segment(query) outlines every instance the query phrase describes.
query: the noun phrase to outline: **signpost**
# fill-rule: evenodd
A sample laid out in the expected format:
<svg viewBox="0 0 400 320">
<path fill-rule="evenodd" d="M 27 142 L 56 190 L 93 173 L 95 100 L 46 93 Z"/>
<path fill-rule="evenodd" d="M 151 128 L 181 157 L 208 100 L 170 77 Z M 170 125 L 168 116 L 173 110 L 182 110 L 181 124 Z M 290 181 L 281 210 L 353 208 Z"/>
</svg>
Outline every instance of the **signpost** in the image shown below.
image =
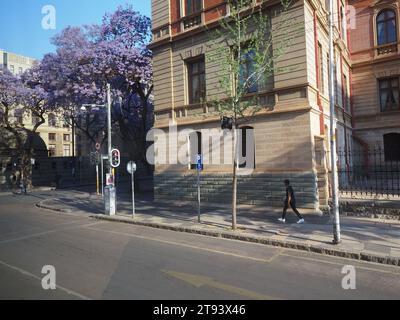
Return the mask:
<svg viewBox="0 0 400 320">
<path fill-rule="evenodd" d="M 134 220 L 135 216 L 135 204 L 134 187 L 134 175 L 137 169 L 137 166 L 135 162 L 134 161 L 130 161 L 127 165 L 127 171 L 131 174 L 132 192 L 132 217 Z"/>
<path fill-rule="evenodd" d="M 96 166 L 96 191 L 99 196 L 100 193 L 100 184 L 99 173 L 100 155 L 98 151 L 95 151 L 90 153 L 90 160 L 91 164 Z M 96 143 L 96 149 L 98 150 L 97 145 Z"/>
<path fill-rule="evenodd" d="M 201 220 L 201 197 L 200 178 L 200 173 L 203 169 L 202 157 L 201 154 L 198 154 L 197 159 L 197 180 L 198 198 L 198 221 L 200 224 Z"/>
<path fill-rule="evenodd" d="M 102 155 L 101 158 L 101 177 L 102 191 L 102 195 L 104 198 L 104 160 L 108 160 L 108 155 Z"/>
</svg>

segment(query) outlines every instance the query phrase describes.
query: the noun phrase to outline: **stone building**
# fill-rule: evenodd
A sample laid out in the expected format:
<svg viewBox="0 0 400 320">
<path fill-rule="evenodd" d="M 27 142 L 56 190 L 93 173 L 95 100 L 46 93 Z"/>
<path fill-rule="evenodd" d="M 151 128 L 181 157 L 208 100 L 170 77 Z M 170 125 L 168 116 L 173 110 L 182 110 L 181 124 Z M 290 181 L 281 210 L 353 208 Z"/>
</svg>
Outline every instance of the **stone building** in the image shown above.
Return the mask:
<svg viewBox="0 0 400 320">
<path fill-rule="evenodd" d="M 241 174 L 239 168 L 238 203 L 282 206 L 283 197 L 283 180 L 289 178 L 297 191 L 299 207 L 317 209 L 326 205 L 329 195 L 328 180 L 329 164 L 329 144 L 327 138 L 329 126 L 328 53 L 328 27 L 326 2 L 317 0 L 296 0 L 288 12 L 271 20 L 272 26 L 277 20 L 291 17 L 302 29 L 275 64 L 284 71 L 276 72 L 266 86 L 258 88 L 257 94 L 262 108 L 246 127 L 253 130 L 255 142 L 255 166 L 246 174 Z M 168 132 L 167 141 L 171 137 L 170 124 L 176 125 L 178 132 L 184 129 L 199 131 L 206 129 L 220 130 L 222 136 L 220 115 L 205 103 L 200 103 L 193 94 L 199 85 L 207 102 L 219 94 L 218 66 L 208 61 L 207 55 L 211 55 L 207 30 L 217 27 L 221 15 L 229 15 L 229 6 L 223 0 L 152 0 L 153 40 L 151 45 L 154 55 L 155 128 Z M 339 146 L 350 148 L 352 141 L 351 88 L 351 66 L 346 19 L 346 1 L 338 0 L 335 4 L 335 71 L 336 109 L 338 124 L 337 134 Z M 156 156 L 155 173 L 155 198 L 196 200 L 196 166 L 159 162 Z M 202 196 L 206 202 L 230 202 L 232 165 L 215 164 L 205 164 L 202 174 Z M 158 135 L 162 131 L 156 130 L 155 137 L 157 152 L 171 157 L 173 150 Z M 201 145 L 195 147 L 189 143 L 188 157 L 194 160 L 193 154 L 206 152 L 209 141 L 203 137 Z M 262 5 L 265 15 L 278 5 L 280 1 L 263 1 L 255 0 L 250 4 L 255 7 Z M 204 154 L 205 159 L 211 155 Z"/>
<path fill-rule="evenodd" d="M 399 25 L 400 9 L 399 1 L 350 0 L 349 5 L 353 6 L 356 18 L 355 27 L 349 31 L 351 39 L 352 73 L 354 125 L 354 134 L 366 147 L 373 148 L 380 147 L 384 152 L 385 161 L 400 161 L 400 110 L 399 95 L 400 67 L 400 29 Z"/>
</svg>

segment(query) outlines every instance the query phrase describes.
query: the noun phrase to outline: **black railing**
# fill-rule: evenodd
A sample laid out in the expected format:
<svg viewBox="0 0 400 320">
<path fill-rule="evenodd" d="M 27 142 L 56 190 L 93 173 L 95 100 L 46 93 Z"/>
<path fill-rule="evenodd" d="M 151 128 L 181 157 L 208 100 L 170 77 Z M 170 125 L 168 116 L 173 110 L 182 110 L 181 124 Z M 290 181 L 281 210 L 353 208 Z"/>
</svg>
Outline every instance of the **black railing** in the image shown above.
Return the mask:
<svg viewBox="0 0 400 320">
<path fill-rule="evenodd" d="M 353 151 L 339 150 L 338 155 L 338 166 L 339 186 L 340 192 L 351 195 L 390 196 L 400 196 L 400 159 L 394 160 L 379 147 L 367 150 L 359 150 Z"/>
</svg>

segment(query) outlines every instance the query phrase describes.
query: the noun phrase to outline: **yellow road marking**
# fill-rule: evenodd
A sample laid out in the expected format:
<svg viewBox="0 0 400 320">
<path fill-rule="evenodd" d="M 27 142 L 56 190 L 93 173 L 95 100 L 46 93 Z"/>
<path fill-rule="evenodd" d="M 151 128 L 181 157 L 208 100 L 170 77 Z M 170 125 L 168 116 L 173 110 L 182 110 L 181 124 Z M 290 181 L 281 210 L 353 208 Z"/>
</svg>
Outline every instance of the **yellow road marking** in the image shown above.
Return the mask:
<svg viewBox="0 0 400 320">
<path fill-rule="evenodd" d="M 233 286 L 216 281 L 209 277 L 178 272 L 166 270 L 160 270 L 165 273 L 171 277 L 184 281 L 197 288 L 205 286 L 221 290 L 242 296 L 252 299 L 257 300 L 278 300 L 279 298 L 267 295 L 261 294 L 257 292 Z"/>
</svg>

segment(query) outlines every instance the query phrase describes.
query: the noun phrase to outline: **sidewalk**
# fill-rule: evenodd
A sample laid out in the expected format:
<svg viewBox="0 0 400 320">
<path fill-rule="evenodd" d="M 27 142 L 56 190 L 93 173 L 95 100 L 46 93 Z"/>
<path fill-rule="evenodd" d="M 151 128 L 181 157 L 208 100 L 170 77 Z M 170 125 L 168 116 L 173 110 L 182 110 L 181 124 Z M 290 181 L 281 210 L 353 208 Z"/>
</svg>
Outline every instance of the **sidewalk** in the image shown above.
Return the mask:
<svg viewBox="0 0 400 320">
<path fill-rule="evenodd" d="M 326 215 L 322 216 L 311 211 L 302 211 L 307 222 L 301 226 L 296 224 L 296 216 L 288 211 L 287 223 L 283 224 L 277 221 L 282 211 L 276 208 L 264 208 L 249 206 L 239 206 L 237 218 L 238 226 L 238 231 L 231 231 L 231 217 L 230 204 L 206 206 L 202 208 L 201 223 L 198 223 L 197 208 L 196 204 L 186 202 L 176 203 L 160 202 L 156 203 L 149 199 L 137 199 L 136 204 L 136 219 L 132 218 L 132 207 L 128 197 L 119 198 L 117 203 L 118 215 L 112 217 L 104 215 L 104 207 L 102 198 L 97 195 L 89 195 L 76 198 L 46 199 L 36 206 L 61 212 L 87 214 L 94 218 L 178 231 L 252 242 L 301 250 L 317 253 L 380 263 L 400 266 L 400 222 L 362 218 L 346 217 L 341 217 L 342 235 L 342 243 L 338 245 L 332 245 L 332 222 L 330 217 Z"/>
</svg>

